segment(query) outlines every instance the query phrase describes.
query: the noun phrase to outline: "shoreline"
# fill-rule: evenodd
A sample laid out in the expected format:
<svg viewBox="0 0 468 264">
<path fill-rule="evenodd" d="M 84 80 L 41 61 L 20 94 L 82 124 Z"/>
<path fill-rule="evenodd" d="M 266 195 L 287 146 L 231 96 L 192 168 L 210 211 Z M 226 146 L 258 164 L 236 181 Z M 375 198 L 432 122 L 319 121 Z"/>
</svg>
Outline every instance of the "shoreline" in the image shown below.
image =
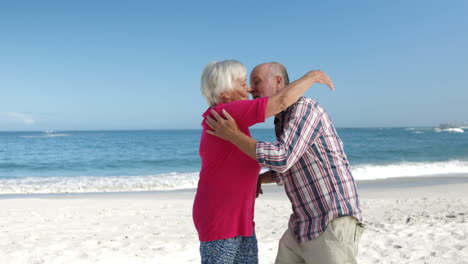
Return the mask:
<svg viewBox="0 0 468 264">
<path fill-rule="evenodd" d="M 419 188 L 442 185 L 447 185 L 468 184 L 468 174 L 437 174 L 439 175 L 411 177 L 399 177 L 383 179 L 369 180 L 357 180 L 356 183 L 360 192 L 371 192 L 384 189 L 388 190 L 404 188 Z M 134 191 L 112 192 L 69 193 L 48 193 L 14 194 L 0 194 L 0 200 L 7 199 L 34 199 L 38 198 L 51 199 L 69 199 L 92 198 L 97 198 L 108 199 L 122 197 L 128 198 L 132 197 L 136 199 L 152 196 L 158 196 L 163 195 L 163 197 L 167 196 L 173 198 L 178 197 L 193 196 L 196 191 L 195 187 L 188 189 L 167 190 L 153 191 Z M 284 192 L 283 187 L 272 184 L 268 184 L 262 187 L 270 192 Z"/>
</svg>

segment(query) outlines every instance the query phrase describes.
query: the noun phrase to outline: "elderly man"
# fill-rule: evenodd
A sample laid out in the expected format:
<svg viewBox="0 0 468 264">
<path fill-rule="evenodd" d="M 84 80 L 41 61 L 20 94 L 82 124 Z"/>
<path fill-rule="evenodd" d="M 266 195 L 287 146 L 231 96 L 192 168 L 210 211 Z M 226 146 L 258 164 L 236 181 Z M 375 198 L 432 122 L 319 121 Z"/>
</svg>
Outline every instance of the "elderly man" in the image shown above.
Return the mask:
<svg viewBox="0 0 468 264">
<path fill-rule="evenodd" d="M 210 118 L 208 123 L 212 129 L 209 133 L 229 141 L 264 167 L 271 168 L 268 172 L 259 175 L 259 192 L 261 192 L 261 184 L 275 182 L 283 186 L 292 204 L 293 212 L 290 219 L 288 228 L 280 240 L 276 263 L 316 263 L 331 264 L 356 263 L 356 256 L 363 227 L 361 223 L 361 212 L 356 185 L 350 170 L 348 160 L 342 143 L 326 111 L 313 99 L 301 97 L 298 101 L 282 112 L 275 116 L 275 128 L 277 141 L 273 143 L 258 141 L 247 136 L 238 129 L 235 121 L 229 114 L 225 114 L 226 119 L 213 112 L 215 120 Z M 289 83 L 288 75 L 284 66 L 278 63 L 272 62 L 256 66 L 250 75 L 251 87 L 251 94 L 256 98 L 275 95 Z"/>
</svg>

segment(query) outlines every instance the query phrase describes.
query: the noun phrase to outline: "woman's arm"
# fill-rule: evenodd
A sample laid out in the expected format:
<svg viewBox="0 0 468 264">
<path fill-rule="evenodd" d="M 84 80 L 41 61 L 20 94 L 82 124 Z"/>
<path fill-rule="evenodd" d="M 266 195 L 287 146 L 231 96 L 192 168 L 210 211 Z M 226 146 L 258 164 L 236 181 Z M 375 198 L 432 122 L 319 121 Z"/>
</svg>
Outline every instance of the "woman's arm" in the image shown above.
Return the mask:
<svg viewBox="0 0 468 264">
<path fill-rule="evenodd" d="M 299 79 L 291 83 L 285 87 L 281 89 L 278 93 L 268 99 L 268 102 L 266 108 L 265 118 L 267 118 L 277 114 L 281 112 L 294 103 L 307 91 L 309 87 L 315 83 L 326 84 L 331 90 L 335 90 L 333 84 L 330 78 L 323 72 L 319 70 L 315 70 L 309 72 Z"/>
</svg>

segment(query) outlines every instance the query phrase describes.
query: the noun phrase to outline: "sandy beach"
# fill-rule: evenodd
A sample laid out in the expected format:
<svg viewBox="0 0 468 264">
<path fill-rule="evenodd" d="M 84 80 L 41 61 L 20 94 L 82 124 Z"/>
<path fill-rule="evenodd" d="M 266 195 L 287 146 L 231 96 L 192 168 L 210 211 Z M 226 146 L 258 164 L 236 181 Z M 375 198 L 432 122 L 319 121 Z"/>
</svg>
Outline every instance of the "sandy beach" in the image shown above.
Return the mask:
<svg viewBox="0 0 468 264">
<path fill-rule="evenodd" d="M 191 212 L 194 190 L 183 191 L 128 193 L 19 196 L 0 196 L 0 263 L 190 263 L 199 263 L 197 235 L 192 223 Z M 464 176 L 413 178 L 358 182 L 366 230 L 362 238 L 358 257 L 359 263 L 468 263 L 468 177 Z M 255 216 L 260 263 L 273 263 L 276 255 L 277 243 L 286 228 L 291 208 L 282 188 L 271 185 L 265 188 L 265 194 L 257 200 Z"/>
</svg>

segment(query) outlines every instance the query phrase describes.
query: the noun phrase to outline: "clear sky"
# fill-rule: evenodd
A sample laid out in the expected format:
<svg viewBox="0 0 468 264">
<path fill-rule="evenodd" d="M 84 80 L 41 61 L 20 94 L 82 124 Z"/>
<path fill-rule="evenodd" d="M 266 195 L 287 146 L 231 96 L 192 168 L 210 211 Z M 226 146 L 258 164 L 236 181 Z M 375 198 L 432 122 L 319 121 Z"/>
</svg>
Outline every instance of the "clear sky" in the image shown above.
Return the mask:
<svg viewBox="0 0 468 264">
<path fill-rule="evenodd" d="M 174 129 L 199 128 L 200 116 L 207 106 L 200 92 L 200 75 L 205 65 L 212 60 L 236 59 L 245 64 L 249 73 L 256 64 L 276 60 L 286 66 L 293 80 L 310 70 L 319 68 L 329 74 L 335 84 L 336 91 L 332 92 L 322 85 L 314 85 L 305 95 L 317 99 L 328 111 L 337 127 L 435 126 L 447 122 L 468 121 L 468 1 L 418 1 L 414 0 L 394 1 L 166 1 L 32 1 L 0 1 L 0 130 L 84 130 L 107 129 Z"/>
</svg>

